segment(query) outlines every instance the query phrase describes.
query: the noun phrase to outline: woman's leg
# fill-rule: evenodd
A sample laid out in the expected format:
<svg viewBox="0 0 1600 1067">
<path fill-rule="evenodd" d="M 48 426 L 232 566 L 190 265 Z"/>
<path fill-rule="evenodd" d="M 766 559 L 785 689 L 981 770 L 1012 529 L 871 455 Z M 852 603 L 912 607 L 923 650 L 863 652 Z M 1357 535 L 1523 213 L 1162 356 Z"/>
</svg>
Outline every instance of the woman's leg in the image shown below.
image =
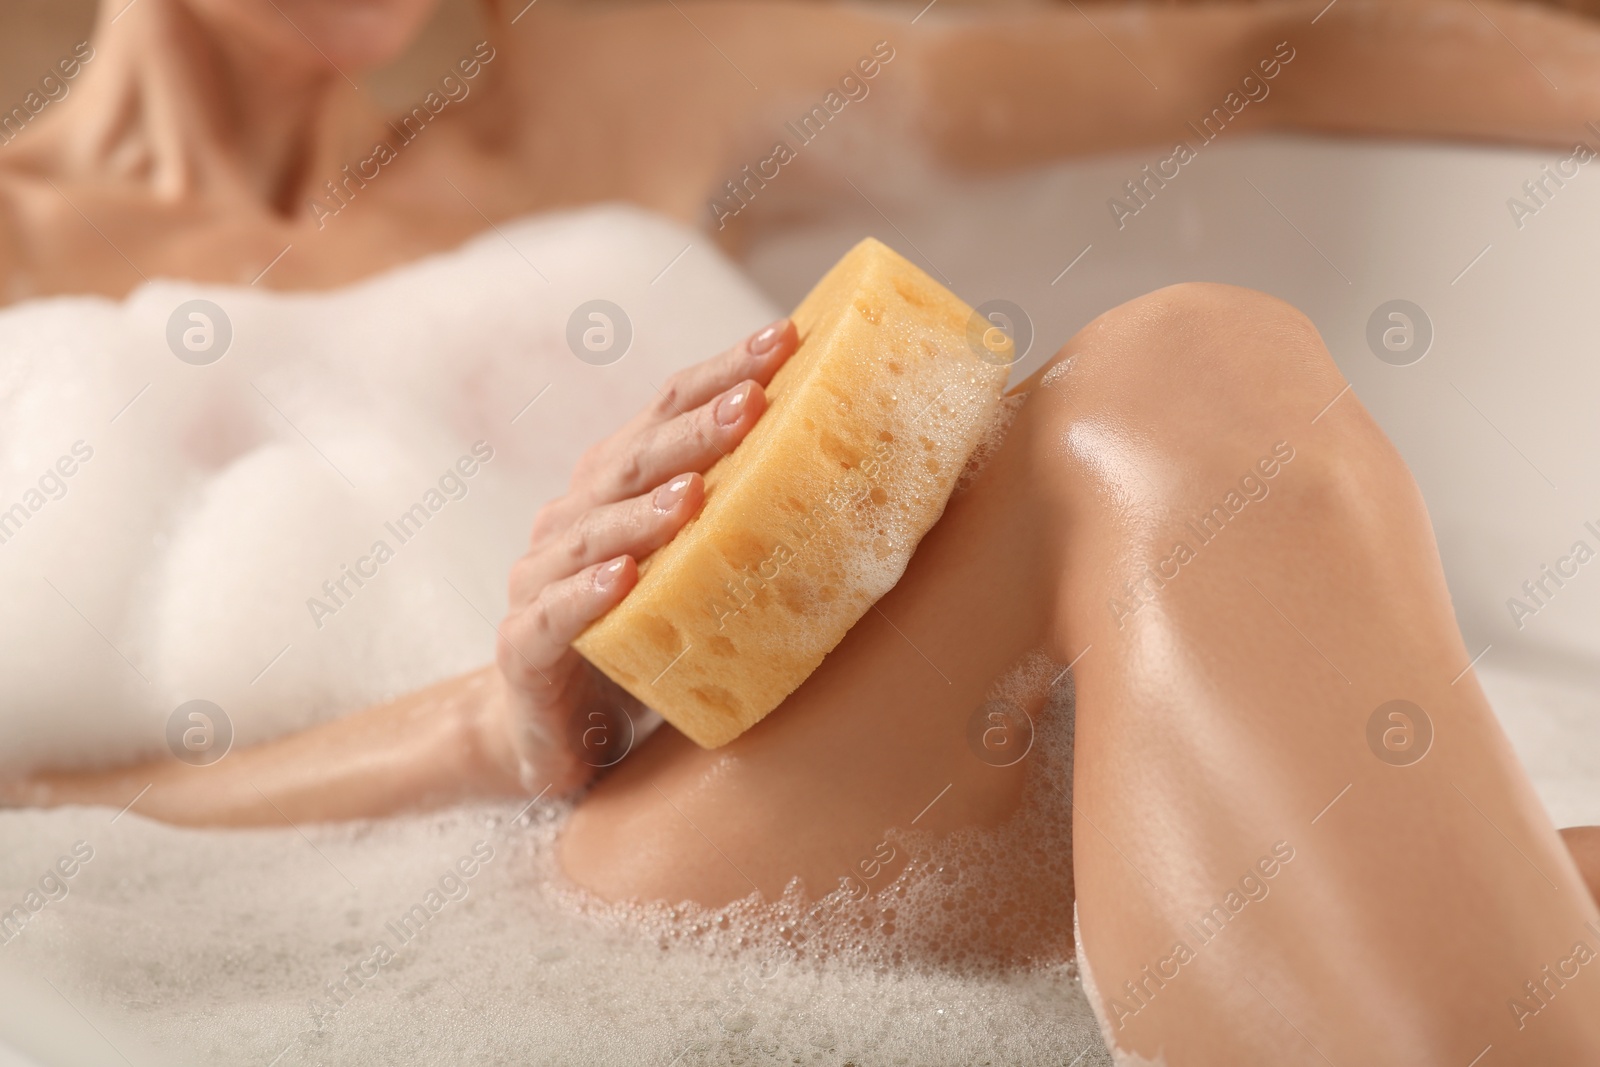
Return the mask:
<svg viewBox="0 0 1600 1067">
<path fill-rule="evenodd" d="M 1275 1063 L 1467 1063 L 1492 1044 L 1499 1062 L 1588 1062 L 1600 1055 L 1600 969 L 1573 961 L 1600 951 L 1600 916 L 1513 756 L 1467 664 L 1421 499 L 1397 455 L 1344 385 L 1315 332 L 1300 314 L 1264 296 L 1211 286 L 1162 291 L 1094 325 L 1072 343 L 1046 433 L 1064 461 L 1052 498 L 1064 551 L 1059 623 L 1070 644 L 1095 646 L 1080 664 L 1074 831 L 1083 944 L 1116 1045 L 1177 1063 L 1249 1061 L 1252 1049 L 1283 1048 Z"/>
<path fill-rule="evenodd" d="M 1076 664 L 1075 870 L 1083 943 L 1115 1046 L 1172 1063 L 1462 1063 L 1492 1044 L 1500 1062 L 1577 1062 L 1600 1053 L 1600 960 L 1600 922 L 1576 869 L 1529 787 L 1467 666 L 1422 503 L 1404 466 L 1346 386 L 1309 322 L 1279 301 L 1235 288 L 1199 285 L 1166 289 L 1112 311 L 1085 329 L 1039 378 L 998 455 L 925 540 L 903 579 L 779 711 L 730 746 L 705 753 L 664 732 L 602 782 L 574 818 L 562 846 L 568 873 L 608 895 L 728 900 L 758 887 L 771 897 L 795 874 L 824 891 L 891 826 L 905 826 L 938 794 L 919 828 L 995 825 L 1014 811 L 1025 765 L 997 771 L 967 749 L 966 725 L 994 679 L 1032 649 Z M 1037 886 L 1039 905 L 1063 911 L 1071 886 Z"/>
</svg>

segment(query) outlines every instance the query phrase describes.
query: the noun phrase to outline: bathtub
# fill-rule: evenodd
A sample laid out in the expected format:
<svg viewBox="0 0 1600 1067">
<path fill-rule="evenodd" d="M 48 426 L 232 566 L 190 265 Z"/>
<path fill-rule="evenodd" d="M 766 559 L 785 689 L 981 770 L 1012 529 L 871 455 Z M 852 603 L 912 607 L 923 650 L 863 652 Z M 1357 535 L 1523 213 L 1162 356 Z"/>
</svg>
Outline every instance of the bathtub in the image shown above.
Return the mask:
<svg viewBox="0 0 1600 1067">
<path fill-rule="evenodd" d="M 1591 280 L 1600 276 L 1600 168 L 1584 168 L 1530 212 L 1508 207 L 1527 181 L 1568 153 L 1277 137 L 1216 144 L 1119 225 L 1107 202 L 1160 153 L 1135 152 L 996 177 L 947 179 L 913 167 L 841 191 L 825 215 L 761 235 L 748 256 L 749 271 L 779 305 L 789 305 L 862 233 L 874 233 L 910 253 L 972 303 L 1001 297 L 1025 310 L 1034 339 L 1017 373 L 1026 374 L 1099 312 L 1155 287 L 1190 279 L 1262 288 L 1300 307 L 1314 320 L 1350 383 L 1410 463 L 1430 507 L 1459 620 L 1479 675 L 1557 825 L 1600 822 L 1600 561 L 1581 568 L 1534 600 L 1523 584 L 1538 581 L 1583 539 L 1600 548 L 1600 492 L 1599 365 L 1592 359 Z M 150 981 L 177 989 L 184 956 L 166 951 L 163 931 L 189 914 L 202 931 L 204 971 L 228 980 L 191 989 L 196 1063 L 227 1056 L 206 1020 L 229 1009 L 216 996 L 245 997 L 275 966 L 260 949 L 308 924 L 337 939 L 345 885 L 380 881 L 401 855 L 415 869 L 447 869 L 454 855 L 479 840 L 499 844 L 504 861 L 448 917 L 447 966 L 411 972 L 369 995 L 396 1033 L 374 1032 L 371 1056 L 390 1063 L 421 1055 L 403 1023 L 458 1033 L 463 1056 L 477 1036 L 527 1022 L 481 990 L 523 992 L 533 1013 L 543 982 L 592 984 L 604 967 L 573 956 L 559 929 L 500 929 L 516 915 L 506 866 L 526 860 L 516 841 L 551 833 L 556 815 L 482 809 L 431 821 L 319 833 L 315 851 L 273 832 L 213 836 L 207 865 L 179 876 L 139 870 L 118 877 L 171 879 L 149 898 L 159 914 L 142 914 L 68 896 L 48 922 L 85 922 L 145 949 Z M 113 976 L 127 992 L 118 1013 L 101 1012 L 0 948 L 0 1066 L 162 1062 L 162 1044 L 141 1031 L 140 975 Z M 228 928 L 205 926 L 230 875 L 282 847 L 275 871 L 328 905 L 315 914 L 251 915 L 268 929 L 245 957 L 230 957 Z M 148 849 L 176 848 L 177 832 L 99 810 L 59 815 L 61 850 L 83 835 L 99 843 L 95 874 Z M 626 1062 L 637 1052 L 618 990 L 595 987 L 593 1010 L 614 1024 L 595 1028 L 590 1049 L 596 1062 Z M 1001 1012 L 1019 993 L 1002 982 L 918 994 L 947 997 L 929 1023 L 960 1028 L 978 1006 Z M 1383 312 L 1372 344 L 1373 314 L 1401 299 L 1414 332 L 1424 315 L 1433 335 L 1424 353 L 1383 345 L 1382 333 L 1397 323 Z M 674 1063 L 712 1062 L 743 1039 L 740 1014 L 720 1012 L 720 1029 L 686 1046 Z M 1053 1051 L 1082 1065 L 1110 1062 L 1082 1013 L 1051 1033 L 1079 1032 L 1084 1042 Z M 846 1045 L 852 1017 L 844 1011 L 816 1022 L 818 1063 Z M 128 966 L 127 955 L 80 941 L 82 965 Z M 293 1038 L 295 1006 L 283 998 L 262 1017 Z M 996 1040 L 1029 1049 L 1025 1014 Z M 508 935 L 527 935 L 521 956 L 489 958 Z M 289 1043 L 281 1067 L 316 1056 Z M 158 1027 L 169 1044 L 179 1024 L 167 1015 Z M 306 991 L 314 997 L 319 971 L 310 967 Z M 397 909 L 412 890 L 391 893 Z"/>
</svg>

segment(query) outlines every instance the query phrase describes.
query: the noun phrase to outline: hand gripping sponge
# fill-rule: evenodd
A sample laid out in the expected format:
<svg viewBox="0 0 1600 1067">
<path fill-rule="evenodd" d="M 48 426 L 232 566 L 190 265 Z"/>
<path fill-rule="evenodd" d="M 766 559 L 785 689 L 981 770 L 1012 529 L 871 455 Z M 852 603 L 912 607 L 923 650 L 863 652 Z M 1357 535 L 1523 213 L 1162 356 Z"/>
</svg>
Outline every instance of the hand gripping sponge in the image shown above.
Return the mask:
<svg viewBox="0 0 1600 1067">
<path fill-rule="evenodd" d="M 706 472 L 704 507 L 673 539 L 640 562 L 640 580 L 623 601 L 581 633 L 574 646 L 586 659 L 704 748 L 722 746 L 761 720 L 801 684 L 868 609 L 898 581 L 920 540 L 939 518 L 959 476 L 997 406 L 1011 362 L 1010 338 L 976 319 L 970 307 L 881 242 L 869 238 L 856 245 L 824 276 L 792 315 L 801 343 L 767 388 L 769 407 L 741 444 Z"/>
</svg>

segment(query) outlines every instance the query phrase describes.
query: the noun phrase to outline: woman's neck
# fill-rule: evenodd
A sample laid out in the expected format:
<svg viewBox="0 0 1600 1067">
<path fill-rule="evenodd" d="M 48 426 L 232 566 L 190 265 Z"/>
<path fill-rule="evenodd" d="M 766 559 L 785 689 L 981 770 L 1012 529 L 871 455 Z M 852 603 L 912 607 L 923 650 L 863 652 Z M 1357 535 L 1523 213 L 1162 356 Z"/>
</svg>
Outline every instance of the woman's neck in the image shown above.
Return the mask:
<svg viewBox="0 0 1600 1067">
<path fill-rule="evenodd" d="M 94 54 L 71 95 L 31 149 L 73 179 L 144 183 L 158 199 L 194 198 L 238 209 L 254 204 L 267 213 L 288 213 L 381 121 L 369 98 L 309 44 L 297 53 L 265 54 L 210 28 L 179 0 L 141 0 L 120 12 L 103 8 L 93 40 Z"/>
</svg>

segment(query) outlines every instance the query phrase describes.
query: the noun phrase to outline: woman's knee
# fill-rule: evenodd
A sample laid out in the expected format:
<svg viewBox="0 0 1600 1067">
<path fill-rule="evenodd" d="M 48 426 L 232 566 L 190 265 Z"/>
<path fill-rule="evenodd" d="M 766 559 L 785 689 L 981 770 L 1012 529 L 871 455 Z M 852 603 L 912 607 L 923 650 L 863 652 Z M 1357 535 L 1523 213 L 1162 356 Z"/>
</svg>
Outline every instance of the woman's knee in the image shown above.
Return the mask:
<svg viewBox="0 0 1600 1067">
<path fill-rule="evenodd" d="M 1123 421 L 1139 428 L 1142 436 L 1154 439 L 1165 433 L 1185 436 L 1184 446 L 1222 441 L 1257 430 L 1308 421 L 1343 386 L 1341 377 L 1312 323 L 1294 307 L 1264 293 L 1226 285 L 1188 282 L 1154 291 L 1103 313 L 1071 339 L 1039 377 L 1040 401 L 1069 400 L 1081 417 Z"/>
<path fill-rule="evenodd" d="M 1420 498 L 1399 454 L 1351 392 L 1310 319 L 1286 302 L 1257 291 L 1219 284 L 1189 283 L 1158 290 L 1112 309 L 1082 329 L 1034 379 L 1027 404 L 1039 462 L 1068 481 L 1067 493 L 1082 501 L 1086 488 L 1130 502 L 1127 513 L 1163 520 L 1173 511 L 1187 512 L 1218 499 L 1234 503 L 1283 488 L 1303 509 L 1340 515 L 1348 521 L 1422 518 Z M 1291 465 L 1294 478 L 1279 477 Z"/>
</svg>

